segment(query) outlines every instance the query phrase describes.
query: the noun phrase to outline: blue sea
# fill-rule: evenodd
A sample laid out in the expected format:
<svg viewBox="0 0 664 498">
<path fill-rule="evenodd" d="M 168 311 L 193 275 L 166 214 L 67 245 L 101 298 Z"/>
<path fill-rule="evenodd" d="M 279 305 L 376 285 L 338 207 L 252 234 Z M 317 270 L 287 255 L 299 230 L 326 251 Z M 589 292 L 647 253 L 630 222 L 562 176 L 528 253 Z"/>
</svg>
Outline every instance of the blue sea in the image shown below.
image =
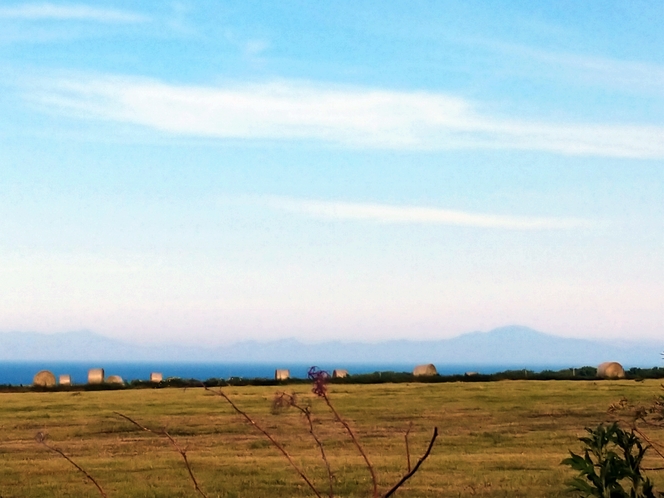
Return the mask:
<svg viewBox="0 0 664 498">
<path fill-rule="evenodd" d="M 125 381 L 138 380 L 148 380 L 151 372 L 159 372 L 163 374 L 163 378 L 176 377 L 187 379 L 207 380 L 212 378 L 227 379 L 234 377 L 252 379 L 259 378 L 272 379 L 276 368 L 290 370 L 291 377 L 306 378 L 308 369 L 313 365 L 305 364 L 272 363 L 189 363 L 161 362 L 143 363 L 137 362 L 129 363 L 107 362 L 0 362 L 0 384 L 23 385 L 31 385 L 35 374 L 41 370 L 50 370 L 57 377 L 62 374 L 70 374 L 73 383 L 86 384 L 88 370 L 92 368 L 104 368 L 106 375 L 120 375 Z M 445 366 L 437 365 L 438 372 L 442 375 L 462 374 L 470 371 L 489 374 L 510 369 L 528 368 L 529 370 L 540 371 L 546 368 L 556 370 L 567 368 L 567 366 L 541 366 L 526 365 L 522 366 L 490 365 L 455 365 Z M 354 374 L 392 371 L 397 372 L 411 372 L 415 364 L 380 364 L 364 363 L 356 364 L 317 365 L 320 369 L 331 371 L 335 368 L 343 368 Z"/>
</svg>

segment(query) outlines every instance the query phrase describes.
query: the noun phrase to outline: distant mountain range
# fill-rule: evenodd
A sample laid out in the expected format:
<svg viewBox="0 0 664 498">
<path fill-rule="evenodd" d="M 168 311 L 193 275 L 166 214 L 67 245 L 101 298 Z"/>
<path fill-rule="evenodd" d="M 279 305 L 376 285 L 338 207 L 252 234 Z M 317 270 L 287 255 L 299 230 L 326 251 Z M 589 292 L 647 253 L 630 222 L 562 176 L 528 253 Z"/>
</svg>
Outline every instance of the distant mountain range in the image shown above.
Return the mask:
<svg viewBox="0 0 664 498">
<path fill-rule="evenodd" d="M 225 347 L 213 348 L 173 346 L 141 346 L 120 341 L 89 332 L 73 332 L 57 334 L 45 334 L 20 332 L 0 333 L 0 361 L 51 361 L 198 362 L 240 363 L 245 362 L 276 362 L 313 364 L 350 363 L 402 364 L 433 363 L 437 365 L 496 365 L 519 368 L 552 366 L 557 368 L 599 364 L 603 361 L 618 361 L 627 366 L 664 366 L 660 353 L 664 350 L 664 342 L 618 343 L 565 338 L 542 333 L 523 326 L 508 326 L 485 332 L 473 332 L 449 339 L 428 341 L 395 340 L 373 343 L 333 341 L 311 344 L 289 339 L 268 342 L 248 341 Z"/>
</svg>

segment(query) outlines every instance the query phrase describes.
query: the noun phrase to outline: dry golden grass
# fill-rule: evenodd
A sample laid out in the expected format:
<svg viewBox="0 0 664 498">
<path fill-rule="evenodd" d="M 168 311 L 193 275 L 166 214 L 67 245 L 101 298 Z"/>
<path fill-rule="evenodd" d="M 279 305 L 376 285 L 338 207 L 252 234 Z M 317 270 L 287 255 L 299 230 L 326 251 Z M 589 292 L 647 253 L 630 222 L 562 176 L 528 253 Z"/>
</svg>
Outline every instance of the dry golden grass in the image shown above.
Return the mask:
<svg viewBox="0 0 664 498">
<path fill-rule="evenodd" d="M 208 497 L 274 497 L 311 496 L 310 491 L 271 443 L 240 418 L 224 400 L 201 389 L 147 389 L 91 392 L 0 393 L 0 495 L 4 497 L 98 497 L 97 490 L 65 460 L 34 441 L 37 431 L 47 433 L 49 443 L 58 447 L 96 478 L 110 497 L 172 497 L 197 496 L 180 456 L 165 438 L 140 430 L 113 412 L 123 413 L 152 429 L 166 429 L 187 452 L 192 468 Z M 434 426 L 441 432 L 431 457 L 396 496 L 425 497 L 481 496 L 486 497 L 566 497 L 564 481 L 571 476 L 570 469 L 559 465 L 569 449 L 578 450 L 583 428 L 613 419 L 606 408 L 621 397 L 646 402 L 662 392 L 658 381 L 605 381 L 599 382 L 535 381 L 504 381 L 485 383 L 346 385 L 330 386 L 330 399 L 355 431 L 376 468 L 381 490 L 386 491 L 406 470 L 404 434 L 411 420 L 413 425 L 409 438 L 414 461 L 425 449 Z M 277 414 L 270 413 L 275 387 L 227 387 L 225 392 L 279 440 L 325 495 L 327 475 L 318 450 L 301 415 L 294 409 Z M 370 497 L 371 485 L 368 472 L 351 441 L 321 400 L 310 394 L 307 386 L 299 385 L 287 390 L 297 394 L 302 404 L 311 403 L 316 431 L 324 442 L 335 477 L 336 496 Z M 649 476 L 664 490 L 664 476 L 652 471 Z M 664 433 L 651 433 L 656 440 L 664 441 Z"/>
</svg>

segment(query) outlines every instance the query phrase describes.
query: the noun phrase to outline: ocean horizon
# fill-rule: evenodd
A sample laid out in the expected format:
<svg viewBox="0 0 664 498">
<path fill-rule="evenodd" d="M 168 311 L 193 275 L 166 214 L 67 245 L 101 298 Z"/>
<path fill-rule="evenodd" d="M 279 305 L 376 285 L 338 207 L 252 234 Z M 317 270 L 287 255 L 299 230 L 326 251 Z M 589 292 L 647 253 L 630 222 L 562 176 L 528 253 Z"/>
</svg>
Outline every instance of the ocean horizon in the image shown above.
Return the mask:
<svg viewBox="0 0 664 498">
<path fill-rule="evenodd" d="M 185 362 L 57 362 L 29 361 L 23 362 L 0 362 L 0 385 L 31 385 L 35 374 L 42 370 L 49 370 L 57 377 L 63 374 L 70 374 L 73 384 L 86 384 L 88 370 L 94 368 L 103 368 L 106 376 L 119 375 L 124 381 L 141 380 L 148 380 L 151 372 L 160 372 L 164 379 L 171 377 L 204 380 L 215 378 L 220 379 L 238 378 L 253 379 L 274 379 L 275 369 L 288 369 L 292 378 L 306 378 L 311 364 L 278 362 L 207 363 Z M 522 365 L 510 364 L 478 365 L 469 364 L 443 365 L 435 364 L 439 374 L 446 375 L 463 374 L 467 372 L 490 374 L 507 370 L 526 369 L 537 372 L 548 369 L 555 370 L 583 366 L 579 365 Z M 368 363 L 339 363 L 335 365 L 324 363 L 315 366 L 331 373 L 335 369 L 346 369 L 351 374 L 367 374 L 377 372 L 411 372 L 415 365 L 410 363 Z"/>
</svg>

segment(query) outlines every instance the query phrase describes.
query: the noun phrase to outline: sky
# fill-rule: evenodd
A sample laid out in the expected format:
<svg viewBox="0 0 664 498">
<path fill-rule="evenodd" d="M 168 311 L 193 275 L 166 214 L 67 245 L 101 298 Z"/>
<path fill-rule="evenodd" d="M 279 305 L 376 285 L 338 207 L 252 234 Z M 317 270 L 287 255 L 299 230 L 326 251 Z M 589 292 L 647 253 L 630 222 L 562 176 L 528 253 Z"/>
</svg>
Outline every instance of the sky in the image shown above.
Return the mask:
<svg viewBox="0 0 664 498">
<path fill-rule="evenodd" d="M 569 338 L 650 340 L 664 338 L 664 5 L 658 1 L 337 1 L 333 2 L 181 1 L 26 2 L 0 1 L 0 331 L 58 332 L 87 330 L 130 342 L 222 345 L 245 340 L 374 341 L 393 339 L 444 339 L 467 332 L 517 324 Z"/>
</svg>

